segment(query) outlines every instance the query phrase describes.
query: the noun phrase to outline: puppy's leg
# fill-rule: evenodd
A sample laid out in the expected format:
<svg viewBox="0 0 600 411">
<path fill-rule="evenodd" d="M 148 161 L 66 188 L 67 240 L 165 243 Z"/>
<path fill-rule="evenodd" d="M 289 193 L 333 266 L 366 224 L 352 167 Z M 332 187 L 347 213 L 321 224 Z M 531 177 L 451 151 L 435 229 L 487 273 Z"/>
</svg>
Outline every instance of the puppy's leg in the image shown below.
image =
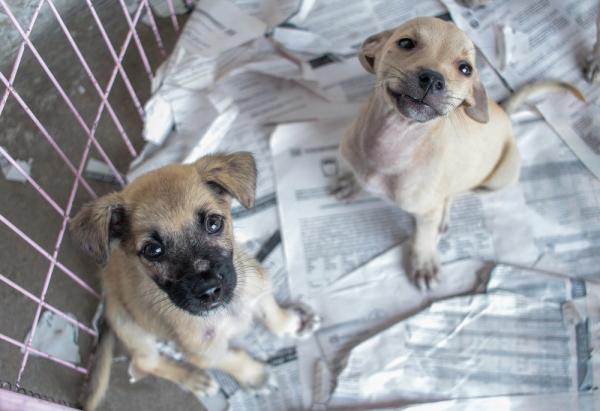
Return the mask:
<svg viewBox="0 0 600 411">
<path fill-rule="evenodd" d="M 596 41 L 595 45 L 593 49 L 590 53 L 587 59 L 587 65 L 585 69 L 585 74 L 588 81 L 592 82 L 600 80 L 600 1 L 599 1 L 597 18 L 596 27 Z"/>
<path fill-rule="evenodd" d="M 356 197 L 361 190 L 361 186 L 352 172 L 348 172 L 341 175 L 337 177 L 335 181 L 329 188 L 330 193 L 335 196 L 338 200 L 343 201 L 349 201 Z"/>
<path fill-rule="evenodd" d="M 307 307 L 302 305 L 298 305 L 287 308 L 282 307 L 277 303 L 272 295 L 268 295 L 260 299 L 257 316 L 274 335 L 281 337 L 306 338 L 319 328 L 320 322 L 320 318 L 316 315 Z"/>
<path fill-rule="evenodd" d="M 209 359 L 194 353 L 186 353 L 186 359 L 199 368 L 213 368 L 221 370 L 231 375 L 243 387 L 247 389 L 256 389 L 262 387 L 267 383 L 269 376 L 266 366 L 262 363 L 256 360 L 243 350 L 237 349 L 226 349 L 221 353 L 214 355 Z"/>
<path fill-rule="evenodd" d="M 411 254 L 410 277 L 417 287 L 422 288 L 423 286 L 430 288 L 432 281 L 436 280 L 437 275 L 439 271 L 439 262 L 436 249 L 439 228 L 443 218 L 444 212 L 444 204 L 442 204 L 434 209 L 422 214 L 417 214 L 415 217 L 416 222 L 415 233 L 412 242 Z"/>
<path fill-rule="evenodd" d="M 214 395 L 218 390 L 219 386 L 210 376 L 205 370 L 192 368 L 185 364 L 176 362 L 162 356 L 158 350 L 157 343 L 154 336 L 146 332 L 138 326 L 133 321 L 111 321 L 114 331 L 127 348 L 132 358 L 132 366 L 139 372 L 143 374 L 151 374 L 169 380 L 185 387 L 198 396 Z"/>
<path fill-rule="evenodd" d="M 139 371 L 169 380 L 186 388 L 198 396 L 211 396 L 218 392 L 219 386 L 205 370 L 185 365 L 168 359 L 156 352 L 145 352 L 139 350 L 133 353 L 132 361 L 132 365 Z"/>
</svg>

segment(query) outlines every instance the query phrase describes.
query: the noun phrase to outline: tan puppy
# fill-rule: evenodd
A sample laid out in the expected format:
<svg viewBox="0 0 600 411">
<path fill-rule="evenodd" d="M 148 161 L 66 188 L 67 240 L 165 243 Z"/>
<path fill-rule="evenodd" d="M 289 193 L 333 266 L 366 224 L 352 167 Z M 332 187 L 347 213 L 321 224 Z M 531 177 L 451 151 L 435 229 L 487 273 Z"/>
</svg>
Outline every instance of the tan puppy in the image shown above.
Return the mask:
<svg viewBox="0 0 600 411">
<path fill-rule="evenodd" d="M 341 178 L 332 190 L 338 198 L 349 198 L 359 190 L 356 179 L 366 190 L 387 198 L 415 216 L 416 229 L 412 242 L 410 276 L 417 285 L 429 285 L 439 270 L 436 242 L 439 233 L 445 231 L 450 198 L 455 194 L 479 188 L 495 190 L 516 182 L 519 178 L 520 160 L 508 116 L 498 104 L 488 98 L 475 67 L 475 47 L 466 34 L 453 24 L 436 18 L 422 17 L 410 21 L 393 30 L 388 30 L 370 37 L 362 45 L 358 56 L 365 69 L 377 76 L 375 89 L 341 142 L 340 153 L 353 170 L 353 175 Z M 513 100 L 521 101 L 524 97 L 540 88 L 536 86 L 519 93 Z M 541 88 L 567 88 L 571 86 L 556 82 L 543 84 Z"/>
<path fill-rule="evenodd" d="M 254 318 L 260 319 L 269 330 L 278 336 L 300 337 L 313 331 L 316 325 L 316 318 L 300 308 L 283 309 L 274 300 L 268 275 L 256 261 L 238 248 L 233 238 L 230 205 L 232 197 L 246 207 L 252 207 L 255 198 L 256 168 L 252 154 L 241 152 L 236 154 L 207 156 L 190 165 L 167 166 L 139 177 L 120 192 L 107 195 L 85 206 L 73 220 L 71 226 L 72 232 L 86 250 L 105 266 L 101 275 L 106 304 L 106 316 L 111 330 L 102 334 L 85 410 L 94 410 L 102 398 L 108 383 L 115 333 L 131 354 L 131 365 L 137 374 L 153 374 L 181 385 L 198 395 L 211 395 L 219 389 L 206 370 L 215 367 L 230 374 L 245 388 L 260 387 L 268 379 L 265 366 L 252 358 L 245 351 L 229 348 L 229 339 L 246 331 Z M 186 362 L 178 362 L 160 354 L 159 345 L 165 341 L 174 341 L 185 356 Z"/>
</svg>

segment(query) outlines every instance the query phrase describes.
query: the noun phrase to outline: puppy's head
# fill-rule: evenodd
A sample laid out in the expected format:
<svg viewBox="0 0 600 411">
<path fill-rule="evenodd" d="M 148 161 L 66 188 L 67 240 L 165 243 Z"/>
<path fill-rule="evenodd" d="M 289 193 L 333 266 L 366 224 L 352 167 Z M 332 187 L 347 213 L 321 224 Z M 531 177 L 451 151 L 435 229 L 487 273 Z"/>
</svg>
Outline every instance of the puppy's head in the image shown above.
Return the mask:
<svg viewBox="0 0 600 411">
<path fill-rule="evenodd" d="M 366 70 L 377 75 L 377 89 L 389 104 L 404 116 L 419 122 L 424 122 L 445 115 L 463 105 L 465 113 L 476 121 L 484 123 L 488 121 L 487 97 L 475 66 L 476 51 L 472 42 L 463 31 L 451 23 L 433 17 L 420 17 L 409 21 L 394 30 L 388 30 L 371 36 L 364 41 L 359 52 L 359 59 Z"/>
<path fill-rule="evenodd" d="M 164 167 L 139 177 L 120 192 L 107 195 L 85 206 L 71 222 L 71 229 L 75 237 L 88 252 L 101 264 L 105 264 L 110 257 L 111 249 L 118 247 L 137 270 L 149 276 L 177 307 L 196 315 L 203 315 L 216 308 L 226 305 L 233 297 L 238 278 L 233 261 L 234 244 L 230 208 L 232 197 L 237 199 L 245 208 L 253 206 L 255 197 L 256 169 L 254 159 L 250 153 L 240 152 L 228 155 L 223 154 L 206 156 L 189 165 L 173 165 Z"/>
</svg>

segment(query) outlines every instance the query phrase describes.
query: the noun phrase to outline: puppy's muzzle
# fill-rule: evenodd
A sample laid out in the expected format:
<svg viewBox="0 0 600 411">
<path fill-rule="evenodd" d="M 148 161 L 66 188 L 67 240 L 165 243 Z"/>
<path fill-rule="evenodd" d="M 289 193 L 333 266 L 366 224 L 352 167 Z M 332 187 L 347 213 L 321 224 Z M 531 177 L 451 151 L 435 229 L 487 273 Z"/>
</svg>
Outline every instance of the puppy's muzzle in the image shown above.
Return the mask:
<svg viewBox="0 0 600 411">
<path fill-rule="evenodd" d="M 203 315 L 214 309 L 224 306 L 230 302 L 237 283 L 237 276 L 232 265 L 225 263 L 203 272 L 192 272 L 185 274 L 177 286 L 178 289 L 177 296 L 173 301 L 178 305 L 193 314 L 198 315 Z"/>
<path fill-rule="evenodd" d="M 233 299 L 238 280 L 238 276 L 230 254 L 226 257 L 211 260 L 204 269 L 198 270 L 198 264 L 184 264 L 173 280 L 161 281 L 155 280 L 156 284 L 165 292 L 174 305 L 194 315 L 208 315 L 210 311 L 226 306 Z"/>
<path fill-rule="evenodd" d="M 443 111 L 446 105 L 446 82 L 444 76 L 440 73 L 434 70 L 426 68 L 422 68 L 418 72 L 412 73 L 406 76 L 399 82 L 393 81 L 387 84 L 387 91 L 393 104 L 400 113 L 407 117 L 420 122 L 425 122 L 444 114 Z"/>
</svg>

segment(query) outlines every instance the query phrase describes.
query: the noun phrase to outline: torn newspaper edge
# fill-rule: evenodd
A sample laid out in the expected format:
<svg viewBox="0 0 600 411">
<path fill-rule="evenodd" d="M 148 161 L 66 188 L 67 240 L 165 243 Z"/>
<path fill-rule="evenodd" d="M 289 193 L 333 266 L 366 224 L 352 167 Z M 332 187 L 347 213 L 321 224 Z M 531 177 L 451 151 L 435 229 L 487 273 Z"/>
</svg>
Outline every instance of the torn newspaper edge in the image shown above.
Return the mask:
<svg viewBox="0 0 600 411">
<path fill-rule="evenodd" d="M 30 176 L 33 159 L 29 158 L 27 161 L 23 160 L 15 160 L 17 166 L 8 161 L 4 156 L 0 156 L 0 168 L 6 180 L 16 182 L 22 183 L 26 183 L 27 179 L 25 175 Z"/>
<path fill-rule="evenodd" d="M 84 173 L 85 177 L 93 180 L 105 182 L 117 185 L 120 183 L 115 176 L 113 172 L 106 163 L 90 157 L 86 165 Z"/>
<path fill-rule="evenodd" d="M 39 351 L 68 362 L 72 364 L 77 365 L 81 363 L 81 359 L 79 349 L 79 330 L 75 325 L 51 311 L 45 310 L 39 318 L 34 337 L 31 343 L 32 347 Z M 70 318 L 77 319 L 72 313 L 66 313 Z M 30 333 L 25 337 L 25 341 L 29 340 Z"/>
</svg>

